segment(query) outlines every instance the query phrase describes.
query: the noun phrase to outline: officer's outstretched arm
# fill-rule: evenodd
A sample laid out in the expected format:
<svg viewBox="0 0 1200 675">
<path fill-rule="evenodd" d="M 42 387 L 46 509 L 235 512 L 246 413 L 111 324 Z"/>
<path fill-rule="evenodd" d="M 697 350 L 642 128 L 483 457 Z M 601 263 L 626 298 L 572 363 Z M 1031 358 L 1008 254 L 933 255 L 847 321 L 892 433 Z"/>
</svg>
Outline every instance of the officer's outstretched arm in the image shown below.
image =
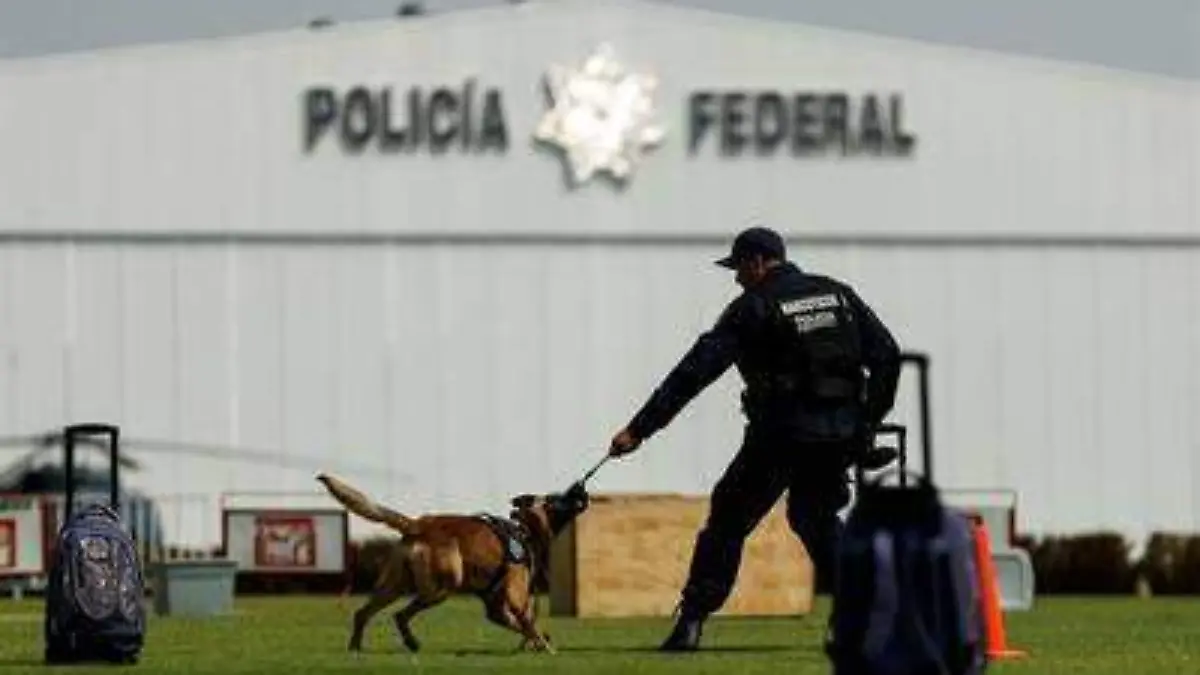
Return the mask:
<svg viewBox="0 0 1200 675">
<path fill-rule="evenodd" d="M 748 322 L 753 320 L 752 300 L 743 295 L 727 307 L 712 329 L 701 335 L 673 369 L 668 374 L 627 426 L 638 439 L 646 439 L 667 425 L 694 398 L 723 374 L 736 360 L 741 350 L 742 336 Z"/>
</svg>

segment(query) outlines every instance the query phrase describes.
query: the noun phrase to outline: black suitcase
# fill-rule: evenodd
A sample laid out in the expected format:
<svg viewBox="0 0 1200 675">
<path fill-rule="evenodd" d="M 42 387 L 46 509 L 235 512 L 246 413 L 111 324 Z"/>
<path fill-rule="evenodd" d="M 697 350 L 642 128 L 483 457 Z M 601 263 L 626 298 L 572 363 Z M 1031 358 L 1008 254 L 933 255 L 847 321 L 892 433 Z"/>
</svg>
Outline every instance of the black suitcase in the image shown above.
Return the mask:
<svg viewBox="0 0 1200 675">
<path fill-rule="evenodd" d="M 73 663 L 84 662 L 137 663 L 143 647 L 146 623 L 144 603 L 144 576 L 133 537 L 122 522 L 119 512 L 119 429 L 109 425 L 86 424 L 66 427 L 63 434 L 65 487 L 63 518 L 51 555 L 44 619 L 45 658 L 47 663 Z M 75 445 L 83 436 L 100 436 L 108 439 L 111 464 L 111 489 L 109 504 L 93 503 L 75 509 L 76 489 L 74 475 Z"/>
</svg>

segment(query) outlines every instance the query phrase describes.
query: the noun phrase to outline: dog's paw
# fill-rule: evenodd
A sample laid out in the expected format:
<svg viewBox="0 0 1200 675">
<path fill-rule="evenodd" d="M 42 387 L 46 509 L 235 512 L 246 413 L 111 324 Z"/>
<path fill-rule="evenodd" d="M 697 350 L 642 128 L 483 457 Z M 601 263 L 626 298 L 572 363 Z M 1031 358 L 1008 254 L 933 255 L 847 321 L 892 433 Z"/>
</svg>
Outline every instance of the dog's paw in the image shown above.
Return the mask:
<svg viewBox="0 0 1200 675">
<path fill-rule="evenodd" d="M 557 653 L 549 640 L 549 636 L 544 634 L 541 641 L 527 637 L 523 638 L 516 651 L 521 652 L 544 652 L 553 654 Z"/>
<path fill-rule="evenodd" d="M 540 650 L 539 645 L 536 640 L 526 637 L 525 636 L 515 650 L 518 652 L 536 652 Z"/>
</svg>

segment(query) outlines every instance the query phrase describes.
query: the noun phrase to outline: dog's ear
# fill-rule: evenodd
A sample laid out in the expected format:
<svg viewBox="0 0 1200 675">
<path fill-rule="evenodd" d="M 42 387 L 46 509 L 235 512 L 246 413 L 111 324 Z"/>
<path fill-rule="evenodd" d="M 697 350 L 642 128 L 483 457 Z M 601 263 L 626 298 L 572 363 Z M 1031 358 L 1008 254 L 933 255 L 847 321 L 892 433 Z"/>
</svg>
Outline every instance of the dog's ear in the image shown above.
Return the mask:
<svg viewBox="0 0 1200 675">
<path fill-rule="evenodd" d="M 532 507 L 536 502 L 536 496 L 529 494 L 522 494 L 512 498 L 510 502 L 511 506 L 518 509 L 523 509 Z"/>
</svg>

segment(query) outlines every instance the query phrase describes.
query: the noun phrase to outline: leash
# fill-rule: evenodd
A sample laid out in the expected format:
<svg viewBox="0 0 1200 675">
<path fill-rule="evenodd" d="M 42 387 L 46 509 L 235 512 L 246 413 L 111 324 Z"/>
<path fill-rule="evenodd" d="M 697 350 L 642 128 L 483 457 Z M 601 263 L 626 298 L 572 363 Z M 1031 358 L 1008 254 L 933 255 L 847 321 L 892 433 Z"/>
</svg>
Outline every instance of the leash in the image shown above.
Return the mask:
<svg viewBox="0 0 1200 675">
<path fill-rule="evenodd" d="M 611 459 L 611 455 L 606 454 L 602 459 L 587 472 L 584 475 L 578 482 L 578 484 L 584 484 L 605 464 Z"/>
</svg>

